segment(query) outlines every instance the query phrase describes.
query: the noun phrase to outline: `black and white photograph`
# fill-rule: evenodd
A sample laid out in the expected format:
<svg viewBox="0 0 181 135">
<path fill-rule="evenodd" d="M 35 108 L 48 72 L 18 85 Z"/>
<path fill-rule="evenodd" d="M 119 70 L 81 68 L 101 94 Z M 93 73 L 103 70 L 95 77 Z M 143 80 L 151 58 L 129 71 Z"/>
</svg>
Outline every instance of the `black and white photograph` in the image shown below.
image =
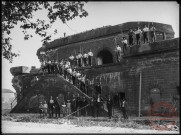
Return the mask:
<svg viewBox="0 0 181 135">
<path fill-rule="evenodd" d="M 179 57 L 179 34 L 180 30 L 179 17 L 180 4 L 175 1 L 1 1 L 2 37 L 2 50 L 1 75 L 2 83 L 1 91 L 2 96 L 1 101 L 1 129 L 3 134 L 13 133 L 18 134 L 23 133 L 34 134 L 38 133 L 43 134 L 49 133 L 68 134 L 175 134 L 180 134 L 180 108 Z"/>
</svg>

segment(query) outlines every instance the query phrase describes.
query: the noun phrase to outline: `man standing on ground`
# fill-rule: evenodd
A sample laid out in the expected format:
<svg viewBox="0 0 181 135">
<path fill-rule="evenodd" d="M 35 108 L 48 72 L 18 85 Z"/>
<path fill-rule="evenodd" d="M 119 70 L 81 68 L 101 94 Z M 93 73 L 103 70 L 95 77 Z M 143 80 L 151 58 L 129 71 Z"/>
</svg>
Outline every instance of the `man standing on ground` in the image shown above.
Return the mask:
<svg viewBox="0 0 181 135">
<path fill-rule="evenodd" d="M 60 106 L 58 102 L 58 97 L 56 97 L 56 99 L 54 103 L 55 109 L 55 113 L 56 117 L 60 117 Z"/>
<path fill-rule="evenodd" d="M 122 107 L 123 115 L 124 119 L 128 119 L 127 112 L 126 113 L 127 109 L 127 105 L 128 106 L 127 102 L 125 98 L 123 98 L 122 103 Z"/>
<path fill-rule="evenodd" d="M 111 119 L 112 115 L 112 107 L 113 103 L 111 98 L 109 94 L 109 96 L 107 102 L 107 106 L 109 119 Z"/>
<path fill-rule="evenodd" d="M 74 67 L 74 56 L 71 54 L 69 58 L 70 63 L 71 67 Z"/>
<path fill-rule="evenodd" d="M 92 117 L 95 117 L 95 101 L 93 97 L 92 97 L 90 101 L 90 109 Z"/>
</svg>

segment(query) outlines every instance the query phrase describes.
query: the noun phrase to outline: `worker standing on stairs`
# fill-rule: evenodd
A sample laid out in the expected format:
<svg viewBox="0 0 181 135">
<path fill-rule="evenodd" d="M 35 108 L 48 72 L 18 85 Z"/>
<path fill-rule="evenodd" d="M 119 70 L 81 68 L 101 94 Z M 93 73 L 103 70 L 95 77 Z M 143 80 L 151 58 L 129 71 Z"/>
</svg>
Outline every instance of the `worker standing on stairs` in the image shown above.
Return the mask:
<svg viewBox="0 0 181 135">
<path fill-rule="evenodd" d="M 72 83 L 72 70 L 70 66 L 69 66 L 67 70 L 67 76 L 69 77 L 67 77 L 70 83 Z"/>
<path fill-rule="evenodd" d="M 75 83 L 76 77 L 76 71 L 77 70 L 73 69 L 72 74 L 72 79 L 73 85 L 77 84 Z"/>
<path fill-rule="evenodd" d="M 69 58 L 70 63 L 71 67 L 74 67 L 74 56 L 71 54 Z"/>
<path fill-rule="evenodd" d="M 67 60 L 66 61 L 64 67 L 64 77 L 67 81 L 68 80 L 67 71 L 67 70 L 69 67 Z"/>
<path fill-rule="evenodd" d="M 58 60 L 56 60 L 54 64 L 55 73 L 57 74 L 59 70 L 58 67 Z"/>
<path fill-rule="evenodd" d="M 112 115 L 112 107 L 113 103 L 111 98 L 109 94 L 109 96 L 107 102 L 107 106 L 109 119 L 111 119 Z"/>
<path fill-rule="evenodd" d="M 54 74 L 54 60 L 52 60 L 51 63 L 51 73 Z"/>
<path fill-rule="evenodd" d="M 80 90 L 80 75 L 81 77 L 80 71 L 77 71 L 76 76 L 76 85 Z"/>
<path fill-rule="evenodd" d="M 82 67 L 82 57 L 83 57 L 81 53 L 79 51 L 78 55 L 77 59 L 78 57 L 78 66 L 81 67 Z"/>
<path fill-rule="evenodd" d="M 85 83 L 86 75 L 82 74 L 81 77 L 80 82 L 81 82 L 80 86 L 81 85 L 80 87 L 83 93 L 86 93 L 85 88 L 86 90 Z"/>
<path fill-rule="evenodd" d="M 52 73 L 51 72 L 51 61 L 49 59 L 47 67 L 48 71 L 48 74 Z"/>
</svg>

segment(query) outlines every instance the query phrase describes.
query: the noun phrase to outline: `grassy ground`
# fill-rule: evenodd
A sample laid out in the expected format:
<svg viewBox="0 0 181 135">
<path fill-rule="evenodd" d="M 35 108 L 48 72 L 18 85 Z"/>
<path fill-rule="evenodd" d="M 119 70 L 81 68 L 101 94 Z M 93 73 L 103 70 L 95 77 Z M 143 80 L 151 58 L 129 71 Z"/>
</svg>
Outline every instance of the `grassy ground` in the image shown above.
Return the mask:
<svg viewBox="0 0 181 135">
<path fill-rule="evenodd" d="M 142 129 L 153 129 L 150 125 L 148 120 L 143 118 L 142 119 L 138 118 L 129 118 L 128 120 L 120 119 L 111 119 L 111 120 L 106 117 L 93 118 L 91 117 L 76 117 L 64 119 L 60 118 L 40 118 L 40 115 L 38 114 L 3 114 L 2 116 L 2 120 L 18 122 L 31 122 L 49 124 L 47 123 L 58 124 L 62 124 L 66 122 L 69 124 L 85 127 L 95 126 L 108 127 L 119 127 L 123 128 Z M 169 130 L 174 131 L 178 131 L 181 123 L 177 122 L 176 125 L 169 129 Z M 163 121 L 159 121 L 159 125 L 161 126 L 165 126 L 164 125 L 169 122 Z"/>
</svg>

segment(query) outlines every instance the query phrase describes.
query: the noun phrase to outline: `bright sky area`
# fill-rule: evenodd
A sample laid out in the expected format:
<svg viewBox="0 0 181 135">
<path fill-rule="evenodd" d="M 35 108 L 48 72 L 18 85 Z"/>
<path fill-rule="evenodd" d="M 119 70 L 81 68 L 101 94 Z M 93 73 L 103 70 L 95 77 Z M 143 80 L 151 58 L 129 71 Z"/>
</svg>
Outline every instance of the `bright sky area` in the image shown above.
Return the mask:
<svg viewBox="0 0 181 135">
<path fill-rule="evenodd" d="M 146 21 L 163 23 L 172 25 L 173 29 L 175 33 L 175 37 L 179 37 L 179 5 L 175 2 L 166 2 L 88 2 L 85 6 L 85 10 L 90 14 L 85 18 L 77 18 L 71 21 L 67 22 L 68 26 L 59 21 L 56 21 L 52 28 L 56 28 L 59 32 L 53 38 L 53 40 L 63 36 L 63 33 L 66 32 L 66 35 L 71 35 L 85 31 L 109 25 L 115 25 L 127 22 L 134 21 Z M 11 82 L 13 77 L 10 72 L 10 67 L 23 66 L 29 66 L 27 67 L 35 66 L 38 68 L 40 67 L 40 63 L 36 55 L 37 50 L 42 46 L 41 39 L 40 37 L 36 35 L 32 38 L 27 41 L 24 40 L 22 31 L 17 27 L 12 31 L 11 38 L 13 39 L 12 43 L 16 52 L 20 51 L 20 56 L 14 59 L 13 63 L 9 63 L 6 59 L 2 59 L 2 88 L 9 89 L 15 91 L 13 87 Z M 36 13 L 36 17 L 42 19 L 46 16 L 43 11 Z"/>
</svg>

